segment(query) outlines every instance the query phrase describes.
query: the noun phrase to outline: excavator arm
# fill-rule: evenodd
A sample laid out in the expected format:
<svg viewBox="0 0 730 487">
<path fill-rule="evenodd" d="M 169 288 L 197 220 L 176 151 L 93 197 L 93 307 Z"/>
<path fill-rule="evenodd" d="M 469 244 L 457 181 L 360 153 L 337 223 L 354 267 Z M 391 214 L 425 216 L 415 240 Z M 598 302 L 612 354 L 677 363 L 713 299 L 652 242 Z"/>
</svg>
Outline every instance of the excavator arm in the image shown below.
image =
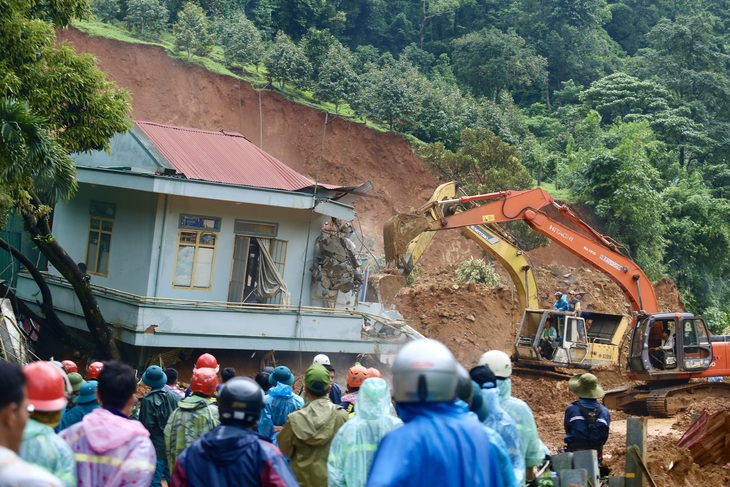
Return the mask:
<svg viewBox="0 0 730 487">
<path fill-rule="evenodd" d="M 599 233 L 582 220 L 566 205 L 556 202 L 553 197 L 540 188 L 522 191 L 507 191 L 442 200 L 430 203 L 430 208 L 434 213 L 429 222 L 422 219 L 418 225 L 413 217 L 410 221 L 411 226 L 427 232 L 475 226 L 521 220 L 525 221 L 533 230 L 537 231 L 577 256 L 595 268 L 607 274 L 622 290 L 634 310 L 640 313 L 658 313 L 658 303 L 651 282 L 640 267 L 628 257 L 619 252 L 617 244 L 610 238 Z M 542 209 L 550 206 L 557 208 L 561 214 L 578 226 L 582 232 L 570 228 L 549 217 Z M 451 214 L 446 210 L 452 205 L 483 200 L 487 202 L 464 211 Z M 400 239 L 395 233 L 389 237 L 394 242 Z"/>
<path fill-rule="evenodd" d="M 464 201 L 454 200 L 458 189 L 455 181 L 440 185 L 435 191 L 429 202 L 414 213 L 405 217 L 397 216 L 384 226 L 384 238 L 387 261 L 391 267 L 398 265 L 407 275 L 420 259 L 435 235 L 435 230 L 423 230 L 427 225 L 441 219 L 444 213 L 456 216 L 462 212 L 461 206 L 453 205 L 446 206 L 439 203 L 445 200 L 469 203 L 468 197 L 464 197 Z M 508 272 L 516 289 L 520 309 L 540 307 L 536 280 L 530 264 L 523 253 L 514 242 L 512 238 L 496 225 L 474 224 L 459 227 L 462 232 L 497 260 Z"/>
</svg>

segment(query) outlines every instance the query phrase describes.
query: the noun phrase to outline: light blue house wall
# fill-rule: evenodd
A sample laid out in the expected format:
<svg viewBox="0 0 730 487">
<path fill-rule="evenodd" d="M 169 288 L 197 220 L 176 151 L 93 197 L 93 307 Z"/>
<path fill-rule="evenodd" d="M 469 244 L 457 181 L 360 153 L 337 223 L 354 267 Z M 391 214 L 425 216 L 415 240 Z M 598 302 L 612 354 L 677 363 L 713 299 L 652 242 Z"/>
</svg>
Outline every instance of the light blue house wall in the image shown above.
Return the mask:
<svg viewBox="0 0 730 487">
<path fill-rule="evenodd" d="M 55 237 L 73 259 L 77 262 L 85 262 L 89 231 L 91 201 L 115 204 L 116 208 L 112 238 L 108 276 L 92 275 L 94 284 L 113 287 L 136 295 L 146 295 L 151 274 L 155 270 L 152 266 L 153 258 L 159 251 L 153 250 L 153 245 L 157 202 L 159 195 L 138 191 L 132 191 L 111 186 L 80 184 L 78 193 L 70 202 L 57 206 L 54 213 L 53 232 Z M 55 269 L 49 268 L 49 272 L 60 275 Z"/>
</svg>

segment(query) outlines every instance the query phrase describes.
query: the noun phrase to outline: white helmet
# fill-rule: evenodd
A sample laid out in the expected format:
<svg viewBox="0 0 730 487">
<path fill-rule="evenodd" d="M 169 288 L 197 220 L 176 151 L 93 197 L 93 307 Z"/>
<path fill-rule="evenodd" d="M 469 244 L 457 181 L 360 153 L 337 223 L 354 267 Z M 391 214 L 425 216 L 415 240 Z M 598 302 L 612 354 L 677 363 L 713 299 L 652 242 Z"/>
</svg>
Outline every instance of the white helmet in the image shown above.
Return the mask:
<svg viewBox="0 0 730 487">
<path fill-rule="evenodd" d="M 441 402 L 454 400 L 457 383 L 457 367 L 455 358 L 448 348 L 440 342 L 430 339 L 423 339 L 408 343 L 397 354 L 392 367 L 392 374 L 394 398 L 397 402 L 409 403 L 418 402 Z"/>
<path fill-rule="evenodd" d="M 314 357 L 312 364 L 315 365 L 331 365 L 330 360 L 328 356 L 324 354 L 319 354 Z"/>
<path fill-rule="evenodd" d="M 487 365 L 496 377 L 502 379 L 510 377 L 512 372 L 512 367 L 510 357 L 504 352 L 500 350 L 490 350 L 483 354 L 478 361 L 478 365 Z"/>
</svg>

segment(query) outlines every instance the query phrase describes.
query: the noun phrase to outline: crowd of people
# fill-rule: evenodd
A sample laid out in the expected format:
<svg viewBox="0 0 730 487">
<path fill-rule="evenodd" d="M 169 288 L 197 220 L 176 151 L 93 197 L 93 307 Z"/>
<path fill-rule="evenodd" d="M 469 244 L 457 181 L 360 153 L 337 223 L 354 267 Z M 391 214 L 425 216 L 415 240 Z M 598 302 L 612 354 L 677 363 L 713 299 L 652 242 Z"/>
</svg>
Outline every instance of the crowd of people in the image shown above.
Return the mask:
<svg viewBox="0 0 730 487">
<path fill-rule="evenodd" d="M 73 361 L 32 363 L 22 367 L 0 362 L 0 486 L 160 486 L 295 486 L 370 487 L 412 485 L 469 486 L 518 486 L 536 484 L 535 471 L 549 453 L 541 441 L 530 406 L 511 394 L 512 365 L 508 354 L 494 349 L 483 354 L 476 366 L 467 372 L 445 345 L 429 339 L 410 342 L 398 352 L 390 370 L 392 389 L 380 370 L 355 364 L 347 370 L 345 395 L 334 380 L 336 372 L 327 355 L 318 354 L 303 375 L 303 385 L 297 394 L 293 388 L 296 378 L 288 366 L 267 367 L 252 378 L 238 376 L 233 368 L 220 369 L 217 359 L 207 352 L 197 358 L 187 390 L 179 388 L 177 370 L 150 365 L 138 379 L 132 367 L 115 361 L 90 363 L 84 380 Z M 597 401 L 604 393 L 596 377 L 587 373 L 570 378 L 569 387 L 579 397 L 564 413 L 567 451 L 594 449 L 600 457 L 609 432 L 610 412 Z M 150 389 L 141 398 L 135 397 L 140 381 Z"/>
</svg>

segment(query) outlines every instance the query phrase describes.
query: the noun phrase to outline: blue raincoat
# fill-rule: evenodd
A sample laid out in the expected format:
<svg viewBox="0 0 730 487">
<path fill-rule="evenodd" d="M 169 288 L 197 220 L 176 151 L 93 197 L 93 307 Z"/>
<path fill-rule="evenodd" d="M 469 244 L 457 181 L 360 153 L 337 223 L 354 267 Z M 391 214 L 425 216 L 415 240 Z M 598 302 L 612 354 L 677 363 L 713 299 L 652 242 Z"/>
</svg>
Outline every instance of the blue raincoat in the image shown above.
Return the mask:
<svg viewBox="0 0 730 487">
<path fill-rule="evenodd" d="M 565 311 L 569 311 L 570 309 L 570 305 L 565 294 L 563 294 L 562 297 L 555 302 L 553 308 L 557 310 Z"/>
<path fill-rule="evenodd" d="M 479 421 L 472 416 L 465 414 L 461 408 L 452 402 L 436 402 L 432 403 L 398 403 L 397 410 L 405 425 L 387 434 L 382 441 L 376 453 L 367 483 L 368 487 L 437 485 L 443 487 L 500 486 L 509 484 L 509 480 L 503 478 L 499 463 L 499 455 L 490 445 L 487 433 Z"/>
<path fill-rule="evenodd" d="M 490 428 L 499 434 L 504 441 L 508 457 L 517 482 L 522 485 L 525 475 L 525 463 L 520 448 L 520 443 L 517 425 L 514 419 L 501 408 L 500 403 L 498 389 L 493 388 L 491 389 L 481 389 L 484 407 L 488 413 L 486 418 L 483 423 Z"/>
<path fill-rule="evenodd" d="M 59 426 L 59 431 L 67 428 L 81 421 L 85 415 L 96 409 L 100 408 L 99 404 L 95 401 L 83 404 L 78 404 L 65 412 L 61 419 Z"/>
<path fill-rule="evenodd" d="M 499 390 L 500 402 L 502 409 L 510 415 L 516 422 L 519 435 L 520 447 L 527 468 L 540 465 L 545 458 L 548 451 L 541 441 L 537 429 L 533 414 L 529 406 L 523 401 L 517 398 L 511 396 L 511 378 L 497 379 L 497 386 Z"/>
<path fill-rule="evenodd" d="M 360 389 L 355 407 L 356 414 L 349 419 L 337 432 L 330 447 L 328 462 L 328 487 L 362 487 L 366 485 L 368 473 L 378 446 L 383 437 L 389 432 L 396 428 L 402 426 L 402 420 L 390 414 L 391 400 L 390 391 L 385 381 L 380 378 L 369 378 L 364 381 Z"/>
<path fill-rule="evenodd" d="M 286 422 L 289 414 L 294 411 L 300 409 L 304 404 L 304 399 L 294 393 L 291 386 L 280 382 L 275 386 L 271 387 L 265 397 L 265 405 L 260 418 L 258 429 L 259 433 L 276 444 L 276 437 L 279 433 L 274 431 L 274 426 L 283 426 Z"/>
<path fill-rule="evenodd" d="M 494 449 L 499 456 L 499 465 L 505 482 L 504 487 L 518 487 L 510 459 L 507 453 L 507 448 L 505 443 L 501 436 L 496 431 L 482 423 L 484 428 L 487 433 L 489 439 L 490 447 Z M 462 400 L 457 398 L 454 403 L 462 409 L 469 416 L 473 417 L 478 420 L 478 415 L 474 412 L 470 411 L 467 403 Z"/>
</svg>

